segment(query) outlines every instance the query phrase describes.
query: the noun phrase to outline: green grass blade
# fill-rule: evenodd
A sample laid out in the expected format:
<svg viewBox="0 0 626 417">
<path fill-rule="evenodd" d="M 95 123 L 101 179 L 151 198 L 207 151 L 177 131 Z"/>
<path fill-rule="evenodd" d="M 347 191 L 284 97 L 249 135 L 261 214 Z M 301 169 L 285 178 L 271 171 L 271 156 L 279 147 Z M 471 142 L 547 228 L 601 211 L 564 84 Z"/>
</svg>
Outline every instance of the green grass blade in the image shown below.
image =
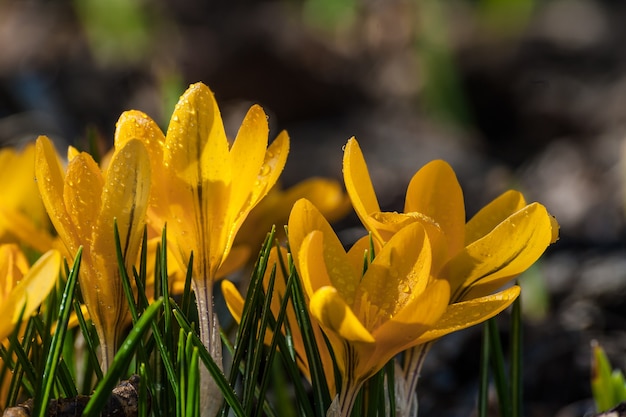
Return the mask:
<svg viewBox="0 0 626 417">
<path fill-rule="evenodd" d="M 191 312 L 195 309 L 192 309 L 193 293 L 191 289 L 191 284 L 192 280 L 193 270 L 192 266 L 194 257 L 192 252 L 190 255 L 187 270 L 181 304 L 185 317 L 190 317 Z M 197 315 L 197 309 L 196 312 Z"/>
<path fill-rule="evenodd" d="M 494 381 L 499 402 L 501 415 L 503 417 L 512 417 L 510 390 L 506 373 L 506 366 L 501 344 L 498 328 L 495 317 L 488 320 L 488 324 L 490 348 L 490 355 L 491 363 L 494 373 Z"/>
<path fill-rule="evenodd" d="M 14 353 L 17 358 L 16 363 L 16 367 L 19 363 L 19 365 L 24 371 L 26 377 L 31 381 L 37 381 L 36 370 L 34 366 L 30 360 L 22 345 L 18 341 L 16 332 L 14 331 L 9 338 L 9 344 L 12 349 L 12 353 Z M 19 331 L 19 320 L 15 330 Z"/>
<path fill-rule="evenodd" d="M 140 383 L 139 387 L 138 406 L 138 417 L 148 417 L 149 411 L 150 398 L 148 392 L 147 383 L 144 382 L 148 380 L 148 376 L 145 364 L 141 364 L 139 367 Z"/>
<path fill-rule="evenodd" d="M 200 397 L 199 389 L 200 385 L 199 362 L 199 355 L 198 348 L 194 347 L 190 356 L 188 369 L 189 371 L 189 376 L 187 396 L 186 407 L 187 405 L 187 412 L 186 417 L 195 417 L 199 415 L 199 395 Z"/>
<path fill-rule="evenodd" d="M 321 417 L 326 416 L 326 411 L 330 405 L 330 396 L 327 383 L 315 337 L 313 332 L 312 325 L 309 315 L 307 306 L 304 300 L 304 295 L 299 279 L 295 279 L 292 288 L 292 297 L 296 314 L 296 318 L 301 329 L 308 363 L 310 371 L 314 397 L 313 401 L 315 410 L 315 415 Z M 293 264 L 290 259 L 290 275 L 298 276 Z"/>
<path fill-rule="evenodd" d="M 280 309 L 275 322 L 271 316 L 266 320 L 262 320 L 261 326 L 265 325 L 264 321 L 268 321 L 272 328 L 272 337 L 265 361 L 265 366 L 261 375 L 261 380 L 259 384 L 259 390 L 258 395 L 260 400 L 265 404 L 266 400 L 265 394 L 267 393 L 269 377 L 273 368 L 274 359 L 277 352 L 278 337 L 282 337 L 282 329 L 286 314 L 289 298 L 288 294 L 285 294 L 285 296 L 281 301 Z M 276 277 L 276 265 L 273 265 L 267 292 L 272 295 L 267 297 L 267 307 L 270 314 L 269 308 L 271 303 L 271 299 L 274 295 L 274 285 Z M 260 416 L 261 406 L 257 410 L 256 416 Z"/>
<path fill-rule="evenodd" d="M 153 302 L 146 310 L 133 327 L 126 339 L 118 351 L 107 373 L 98 385 L 83 413 L 84 417 L 95 416 L 101 411 L 117 381 L 121 378 L 137 347 L 142 338 L 162 307 L 163 301 L 160 299 Z"/>
<path fill-rule="evenodd" d="M 35 398 L 32 416 L 39 417 L 44 417 L 46 414 L 48 402 L 51 397 L 52 390 L 54 383 L 56 372 L 59 362 L 64 339 L 66 332 L 78 276 L 82 253 L 82 246 L 77 253 L 71 270 L 69 274 L 59 307 L 59 316 L 57 322 L 56 332 L 52 338 L 50 349 L 46 361 L 42 379 L 41 390 Z"/>
<path fill-rule="evenodd" d="M 76 384 L 72 376 L 66 361 L 61 356 L 59 363 L 57 371 L 57 381 L 59 385 L 62 390 L 62 395 L 66 398 L 71 397 L 75 397 L 79 394 L 76 388 Z"/>
<path fill-rule="evenodd" d="M 272 314 L 271 309 L 271 302 L 273 295 L 273 286 L 275 281 L 276 269 L 274 265 L 270 278 L 267 291 L 264 295 L 264 301 L 258 327 L 259 332 L 253 347 L 253 353 L 252 362 L 246 364 L 246 368 L 251 371 L 244 382 L 249 381 L 248 387 L 250 391 L 244 396 L 243 400 L 244 404 L 252 406 L 254 405 L 255 390 L 261 367 L 263 361 L 265 337 L 269 324 L 268 325 L 269 318 Z M 248 415 L 251 415 L 252 408 L 248 408 Z M 263 397 L 258 399 L 263 402 Z"/>
<path fill-rule="evenodd" d="M 80 303 L 76 300 L 74 300 L 73 305 L 77 320 L 87 347 L 87 355 L 91 365 L 95 373 L 97 380 L 102 380 L 103 375 L 97 355 L 96 346 L 97 340 L 97 336 L 95 335 L 92 327 L 88 326 L 81 309 Z"/>
<path fill-rule="evenodd" d="M 116 249 L 117 265 L 121 280 L 124 293 L 126 297 L 133 325 L 138 321 L 138 315 L 136 305 L 137 303 L 130 284 L 130 280 L 126 269 L 122 249 L 117 223 L 117 219 L 114 219 L 114 238 Z"/>
<path fill-rule="evenodd" d="M 261 309 L 263 293 L 263 278 L 267 265 L 271 244 L 270 238 L 274 235 L 270 232 L 270 236 L 266 239 L 255 265 L 245 300 L 241 320 L 235 338 L 233 359 L 231 371 L 229 377 L 230 383 L 234 385 L 237 378 L 241 363 L 244 359 L 244 355 L 249 354 L 247 364 L 252 360 L 252 354 L 251 349 L 257 339 L 256 334 L 258 330 L 258 321 Z M 241 346 L 251 346 L 247 349 L 242 349 Z M 247 379 L 244 374 L 244 383 Z M 246 389 L 244 386 L 244 393 Z"/>
<path fill-rule="evenodd" d="M 613 396 L 614 393 L 612 377 L 612 368 L 605 352 L 596 340 L 591 340 L 592 357 L 591 380 L 591 387 L 593 396 L 596 406 L 596 411 L 603 412 L 608 410 L 616 405 Z"/>
</svg>

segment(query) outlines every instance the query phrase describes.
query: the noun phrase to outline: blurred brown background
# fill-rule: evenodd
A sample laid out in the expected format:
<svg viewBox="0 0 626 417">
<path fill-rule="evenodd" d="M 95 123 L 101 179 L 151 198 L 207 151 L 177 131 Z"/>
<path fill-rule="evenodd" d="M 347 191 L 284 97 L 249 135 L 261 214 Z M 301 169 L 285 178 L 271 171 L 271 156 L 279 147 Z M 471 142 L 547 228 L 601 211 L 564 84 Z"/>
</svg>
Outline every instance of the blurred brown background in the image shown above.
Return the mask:
<svg viewBox="0 0 626 417">
<path fill-rule="evenodd" d="M 231 136 L 251 103 L 260 103 L 269 114 L 273 133 L 288 129 L 293 146 L 282 181 L 287 186 L 315 174 L 341 180 L 342 147 L 350 136 L 356 136 L 365 154 L 381 203 L 386 209 L 401 210 L 407 182 L 416 170 L 431 159 L 444 158 L 454 166 L 465 191 L 469 215 L 507 188 L 521 189 L 530 201 L 542 201 L 561 223 L 561 239 L 522 281 L 526 311 L 525 399 L 527 416 L 582 416 L 591 410 L 589 383 L 589 340 L 599 338 L 616 367 L 626 368 L 626 254 L 624 247 L 624 187 L 623 146 L 626 123 L 626 4 L 618 0 L 287 0 L 264 1 L 134 0 L 26 0 L 0 0 L 0 142 L 5 146 L 22 144 L 46 133 L 62 147 L 72 144 L 87 150 L 89 135 L 96 135 L 101 152 L 110 146 L 118 114 L 129 108 L 142 109 L 166 128 L 173 105 L 190 82 L 203 81 L 214 90 Z M 479 328 L 440 341 L 429 358 L 420 387 L 420 415 L 468 416 L 473 412 L 476 395 Z M 354 215 L 338 225 L 348 237 L 357 223 Z"/>
</svg>

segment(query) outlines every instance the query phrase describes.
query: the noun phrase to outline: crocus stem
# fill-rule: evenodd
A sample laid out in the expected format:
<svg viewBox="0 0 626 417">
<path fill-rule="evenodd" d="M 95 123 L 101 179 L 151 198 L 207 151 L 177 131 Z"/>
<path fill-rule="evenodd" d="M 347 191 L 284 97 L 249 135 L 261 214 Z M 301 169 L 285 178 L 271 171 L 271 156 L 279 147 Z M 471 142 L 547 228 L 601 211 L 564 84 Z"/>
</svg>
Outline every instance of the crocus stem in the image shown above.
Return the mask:
<svg viewBox="0 0 626 417">
<path fill-rule="evenodd" d="M 219 329 L 218 318 L 214 310 L 212 291 L 212 283 L 194 279 L 193 284 L 198 310 L 200 334 L 201 340 L 213 359 L 220 369 L 223 369 L 222 358 L 222 347 Z M 223 397 L 217 385 L 205 366 L 200 366 L 200 408 L 202 417 L 215 417 L 222 406 Z"/>
<path fill-rule="evenodd" d="M 96 329 L 100 343 L 101 363 L 101 368 L 103 373 L 106 373 L 112 363 L 116 353 L 117 347 L 117 333 L 115 329 L 100 329 L 101 325 L 96 327 Z"/>
<path fill-rule="evenodd" d="M 405 398 L 406 402 L 405 404 L 397 404 L 397 410 L 404 410 L 408 414 L 413 406 L 412 402 L 416 400 L 416 396 L 414 394 L 416 391 L 421 369 L 431 345 L 431 343 L 427 343 L 425 344 L 419 345 L 407 351 L 404 362 L 404 373 L 406 384 Z"/>
<path fill-rule="evenodd" d="M 341 393 L 339 395 L 339 402 L 338 406 L 339 410 L 339 417 L 348 417 L 350 416 L 355 403 L 355 401 L 360 389 L 362 386 L 364 381 L 351 381 L 346 378 L 342 385 Z"/>
</svg>

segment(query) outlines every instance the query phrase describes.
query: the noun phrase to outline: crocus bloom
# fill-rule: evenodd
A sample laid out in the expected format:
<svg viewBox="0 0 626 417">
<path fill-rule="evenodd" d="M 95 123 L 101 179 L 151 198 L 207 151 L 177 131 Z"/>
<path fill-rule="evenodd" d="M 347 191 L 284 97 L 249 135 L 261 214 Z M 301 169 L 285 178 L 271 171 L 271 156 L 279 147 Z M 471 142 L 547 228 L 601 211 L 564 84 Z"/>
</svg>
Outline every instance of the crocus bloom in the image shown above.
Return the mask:
<svg viewBox="0 0 626 417">
<path fill-rule="evenodd" d="M 102 352 L 103 369 L 107 370 L 114 357 L 128 312 L 128 308 L 119 274 L 114 235 L 114 220 L 116 219 L 119 232 L 122 251 L 127 269 L 135 263 L 144 227 L 150 187 L 150 164 L 146 150 L 140 141 L 130 140 L 116 150 L 106 171 L 102 172 L 91 156 L 86 153 L 78 153 L 68 162 L 66 174 L 62 169 L 51 141 L 43 136 L 37 139 L 36 160 L 36 177 L 45 207 L 58 234 L 71 255 L 75 255 L 81 245 L 83 249 L 79 281 L 86 306 L 98 333 Z"/>
<path fill-rule="evenodd" d="M 298 366 L 308 380 L 311 381 L 311 374 L 305 348 L 304 340 L 297 321 L 292 301 L 289 300 L 286 312 L 285 326 L 289 329 L 296 357 L 295 358 Z M 279 260 L 276 247 L 272 247 L 267 262 L 267 268 L 263 280 L 264 289 L 267 291 L 273 265 L 276 265 L 276 274 L 272 293 L 271 310 L 276 318 L 279 313 L 282 300 L 286 295 L 286 281 L 281 267 L 277 264 Z M 316 322 L 313 322 L 313 330 L 317 343 L 318 350 L 324 369 L 326 379 L 330 394 L 334 395 L 336 391 L 333 362 L 320 329 Z M 224 280 L 221 285 L 222 291 L 228 308 L 236 321 L 240 324 L 244 308 L 244 299 L 232 281 Z M 271 342 L 272 332 L 268 329 L 266 333 L 265 342 L 268 346 Z M 282 260 L 287 260 L 287 250 L 280 246 Z"/>
<path fill-rule="evenodd" d="M 536 203 L 527 204 L 522 195 L 516 191 L 507 191 L 487 205 L 466 223 L 463 193 L 453 170 L 446 162 L 440 160 L 432 161 L 417 172 L 410 182 L 406 196 L 404 213 L 381 212 L 362 153 L 356 140 L 351 138 L 345 148 L 343 171 L 346 188 L 359 218 L 376 239 L 383 244 L 409 224 L 421 223 L 427 232 L 433 247 L 433 274 L 450 282 L 452 304 L 437 327 L 419 337 L 420 345 L 438 338 L 451 331 L 448 316 L 466 315 L 469 319 L 459 330 L 486 320 L 509 305 L 518 296 L 515 287 L 496 294 L 491 294 L 531 266 L 558 237 L 558 225 L 543 205 Z M 415 358 L 406 367 L 405 371 L 414 389 L 423 352 L 408 353 L 407 358 Z M 482 313 L 475 315 L 469 313 L 475 308 Z"/>
<path fill-rule="evenodd" d="M 431 278 L 431 249 L 429 240 L 423 226 L 417 223 L 403 229 L 390 239 L 376 254 L 364 273 L 364 252 L 366 240 L 360 240 L 346 253 L 341 243 L 329 224 L 315 207 L 306 200 L 300 200 L 294 205 L 289 221 L 289 243 L 307 297 L 311 315 L 317 320 L 327 336 L 333 349 L 342 378 L 342 386 L 339 398 L 339 409 L 342 416 L 349 416 L 355 397 L 363 382 L 375 374 L 394 356 L 415 344 L 419 337 L 436 323 L 445 311 L 449 300 L 449 285 L 447 281 Z"/>
<path fill-rule="evenodd" d="M 35 264 L 30 267 L 25 257 L 16 244 L 2 244 L 0 248 L 0 318 L 0 342 L 9 336 L 17 322 L 22 311 L 25 318 L 32 314 L 46 297 L 57 281 L 59 275 L 61 263 L 61 254 L 55 250 L 51 250 L 42 255 Z"/>
<path fill-rule="evenodd" d="M 154 175 L 149 216 L 149 220 L 158 231 L 166 221 L 169 241 L 174 243 L 173 251 L 182 268 L 186 268 L 192 251 L 194 256 L 192 281 L 198 306 L 201 339 L 217 363 L 221 365 L 221 345 L 217 317 L 213 310 L 212 286 L 231 249 L 236 234 L 250 211 L 268 192 L 276 182 L 285 164 L 289 146 L 288 135 L 282 131 L 268 148 L 268 126 L 266 114 L 259 105 L 251 106 L 231 147 L 228 142 L 219 110 L 211 90 L 201 82 L 190 86 L 180 99 L 175 109 L 165 136 L 148 116 L 138 111 L 125 112 L 117 124 L 116 143 L 129 137 L 136 137 L 142 140 L 149 151 Z M 206 372 L 201 382 L 203 415 L 215 415 L 221 404 L 216 398 L 221 395 Z"/>
<path fill-rule="evenodd" d="M 38 307 L 51 291 L 58 279 L 61 263 L 61 254 L 55 250 L 51 250 L 42 255 L 35 264 L 30 267 L 24 255 L 16 244 L 1 244 L 0 249 L 0 318 L 0 343 L 4 342 L 14 329 L 21 314 L 25 321 Z M 7 397 L 10 379 L 10 373 L 6 374 L 3 380 L 0 380 L 0 409 L 5 406 L 4 401 Z M 0 369 L 3 365 L 2 359 L 0 360 Z"/>
<path fill-rule="evenodd" d="M 0 242 L 5 243 L 13 242 L 25 244 L 42 253 L 50 249 L 54 246 L 52 237 L 49 232 L 50 224 L 37 188 L 37 184 L 34 180 L 35 164 L 35 143 L 30 143 L 20 150 L 9 148 L 0 149 L 0 180 L 2 197 L 0 201 Z"/>
</svg>

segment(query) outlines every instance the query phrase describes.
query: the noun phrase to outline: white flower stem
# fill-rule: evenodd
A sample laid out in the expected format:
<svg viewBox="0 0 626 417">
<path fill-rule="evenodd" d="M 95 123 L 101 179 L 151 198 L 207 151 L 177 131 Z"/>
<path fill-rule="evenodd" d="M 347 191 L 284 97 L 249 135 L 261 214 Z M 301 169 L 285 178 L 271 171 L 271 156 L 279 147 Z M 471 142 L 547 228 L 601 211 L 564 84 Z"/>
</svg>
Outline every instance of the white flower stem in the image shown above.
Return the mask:
<svg viewBox="0 0 626 417">
<path fill-rule="evenodd" d="M 96 326 L 96 329 L 100 343 L 101 363 L 101 368 L 104 375 L 107 372 L 114 359 L 117 349 L 117 331 L 114 329 L 109 329 L 99 328 L 102 326 Z"/>
<path fill-rule="evenodd" d="M 342 385 L 341 393 L 339 395 L 339 405 L 338 403 L 339 415 L 341 417 L 350 417 L 355 401 L 360 389 L 363 385 L 363 381 L 358 382 L 346 380 Z"/>
<path fill-rule="evenodd" d="M 207 282 L 201 279 L 199 280 L 193 279 L 193 285 L 198 309 L 200 337 L 204 345 L 219 368 L 223 370 L 222 355 L 222 344 L 220 336 L 218 318 L 214 308 L 212 292 L 212 282 Z M 223 396 L 219 388 L 205 366 L 200 365 L 200 408 L 202 417 L 215 417 L 222 406 Z"/>
<path fill-rule="evenodd" d="M 397 404 L 396 409 L 400 412 L 399 416 L 403 416 L 403 413 L 409 414 L 412 408 L 418 406 L 412 402 L 417 401 L 416 392 L 418 382 L 421 370 L 427 354 L 432 344 L 433 343 L 427 343 L 425 344 L 419 345 L 407 351 L 404 362 L 404 375 L 406 383 L 405 396 L 404 395 L 405 404 Z"/>
</svg>

